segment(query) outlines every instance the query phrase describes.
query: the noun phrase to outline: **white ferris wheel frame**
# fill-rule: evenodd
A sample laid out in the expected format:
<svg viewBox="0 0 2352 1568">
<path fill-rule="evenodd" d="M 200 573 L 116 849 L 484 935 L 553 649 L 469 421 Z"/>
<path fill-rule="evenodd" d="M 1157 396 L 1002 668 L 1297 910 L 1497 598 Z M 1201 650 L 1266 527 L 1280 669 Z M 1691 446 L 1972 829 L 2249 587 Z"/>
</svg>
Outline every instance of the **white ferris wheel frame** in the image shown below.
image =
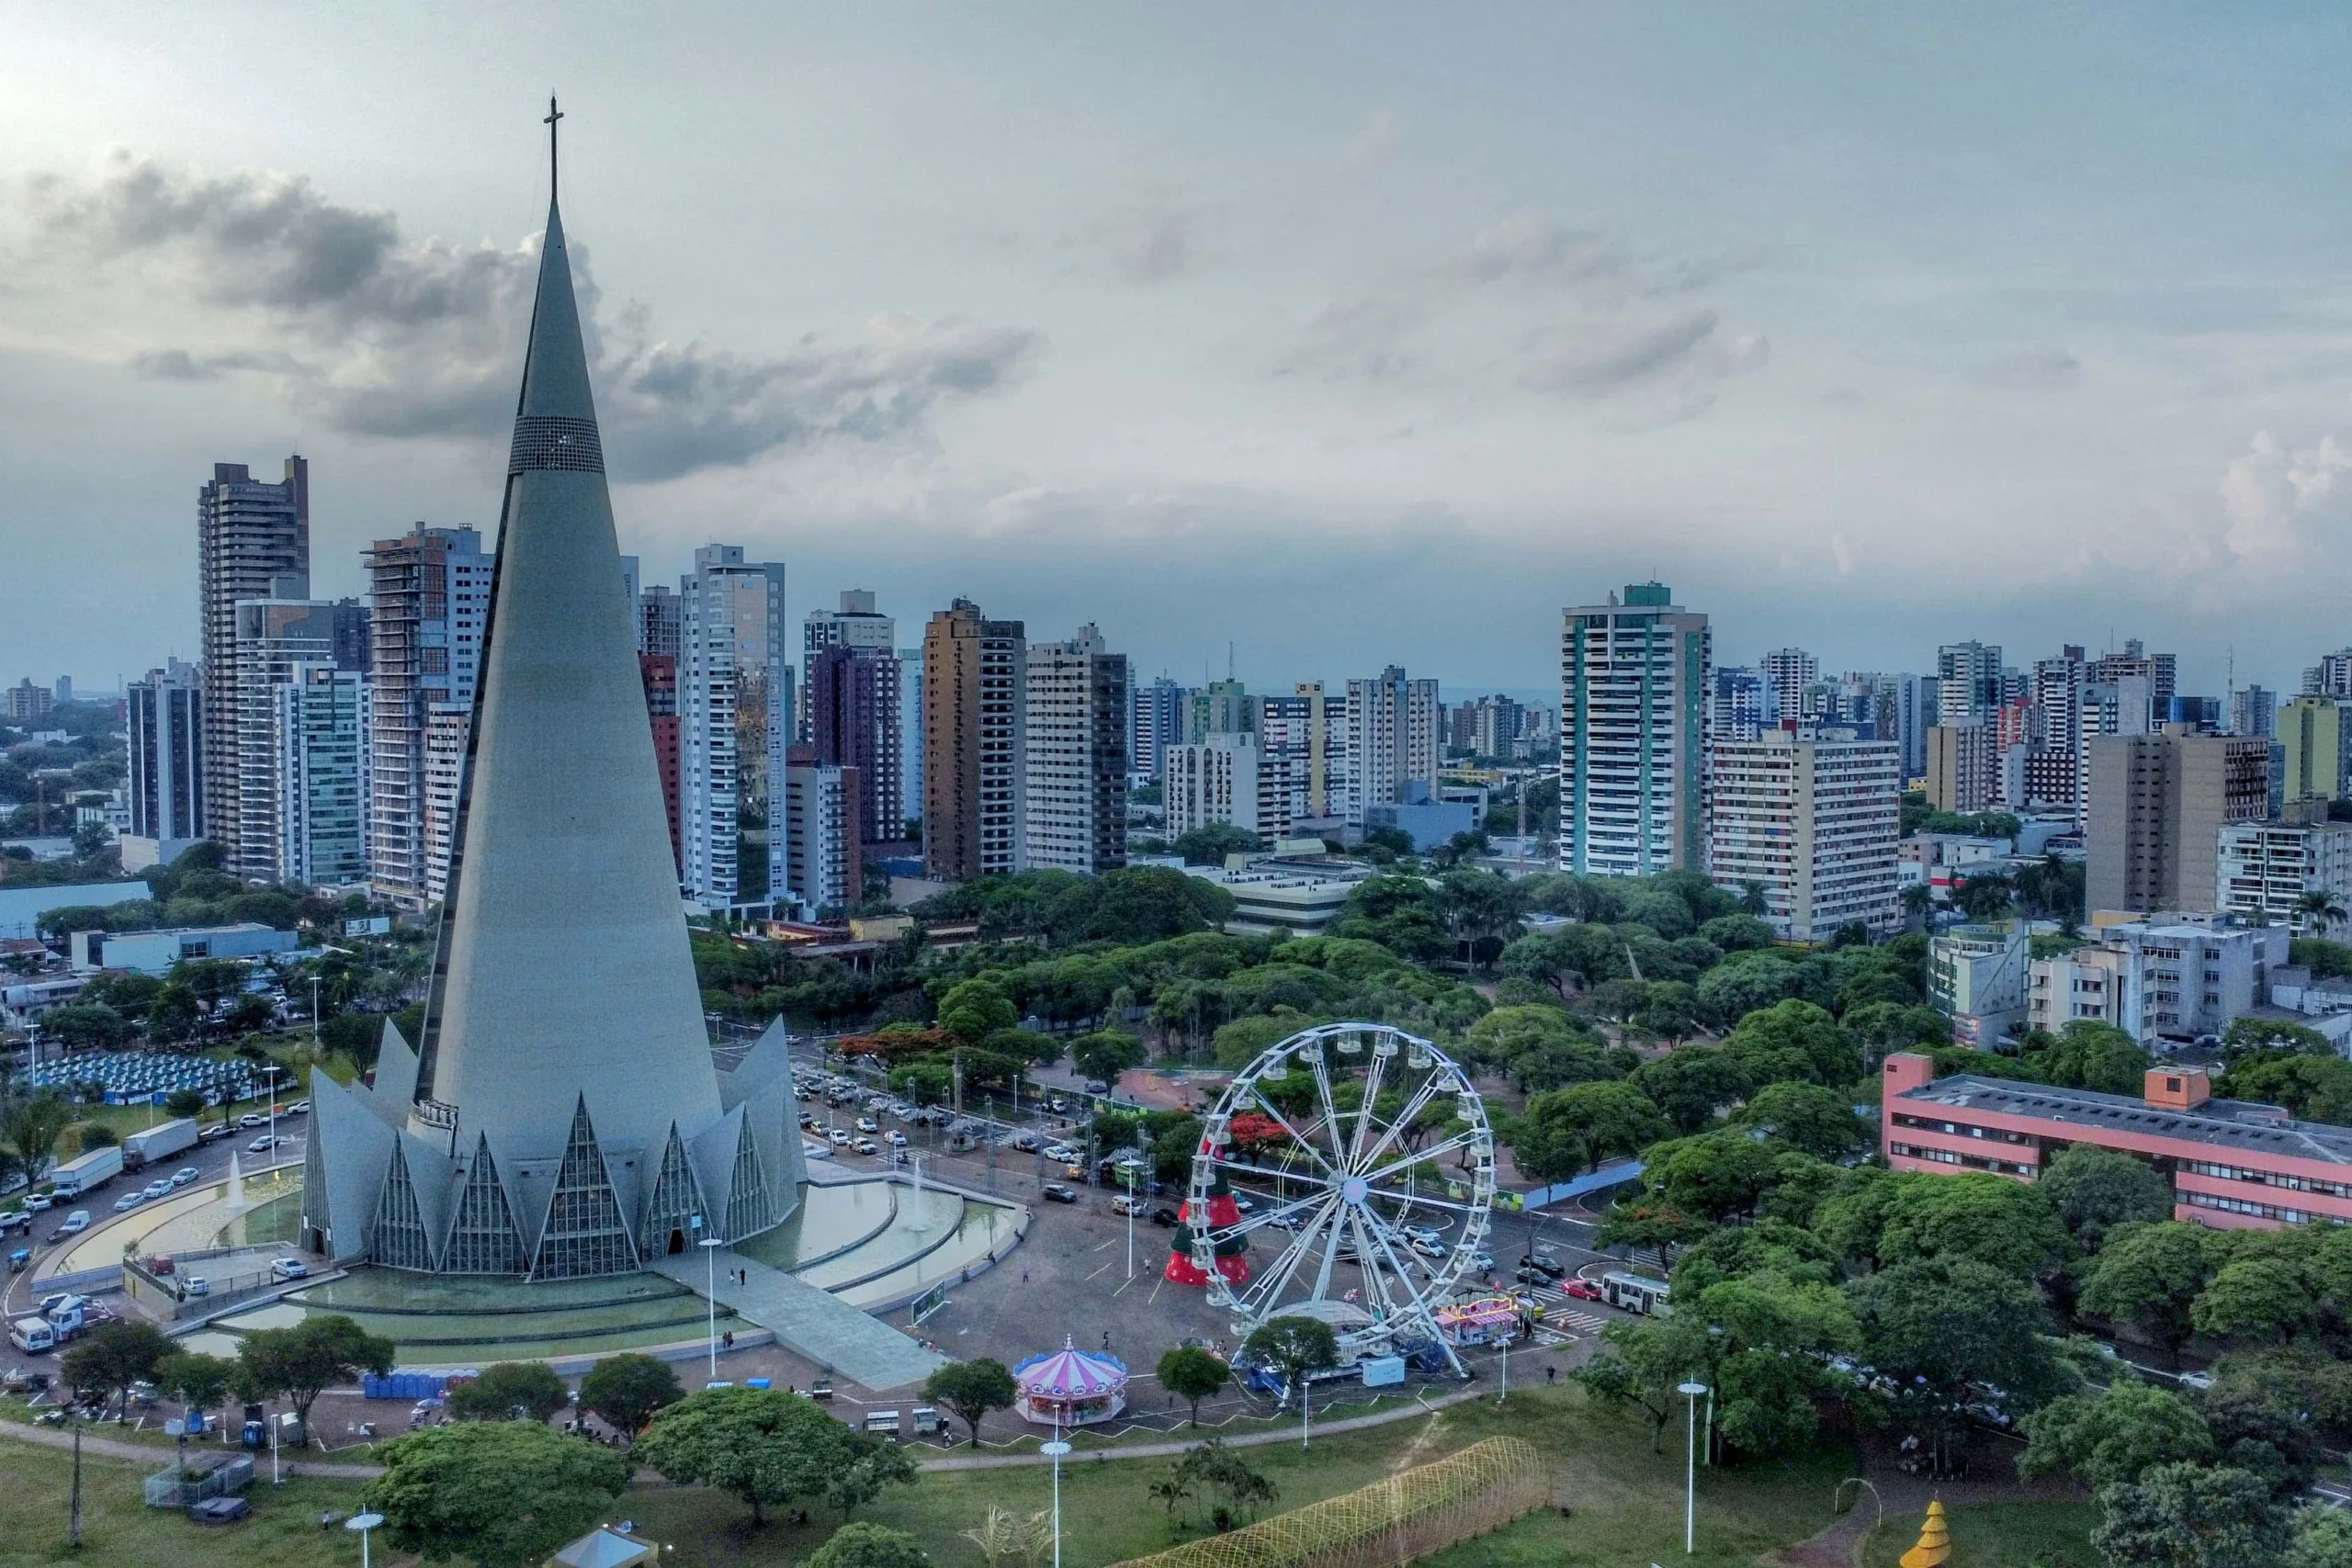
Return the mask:
<svg viewBox="0 0 2352 1568">
<path fill-rule="evenodd" d="M 1488 1237 L 1495 1183 L 1495 1142 L 1483 1103 L 1468 1071 L 1430 1042 L 1385 1024 L 1344 1022 L 1310 1027 L 1271 1046 L 1233 1078 L 1206 1119 L 1190 1184 L 1191 1257 L 1205 1275 L 1209 1301 L 1232 1312 L 1244 1337 L 1275 1317 L 1299 1314 L 1331 1301 L 1334 1266 L 1351 1261 L 1361 1278 L 1361 1306 L 1373 1319 L 1362 1327 L 1332 1325 L 1344 1354 L 1361 1355 L 1408 1324 L 1424 1330 L 1459 1373 L 1464 1368 L 1435 1320 Z M 1273 1226 L 1287 1218 L 1297 1221 L 1282 1253 L 1238 1287 L 1215 1268 L 1218 1245 Z M 1208 1224 L 1210 1195 L 1221 1175 L 1265 1178 L 1304 1195 L 1268 1201 L 1227 1227 Z M 1291 1140 L 1278 1170 L 1235 1155 L 1229 1127 L 1237 1114 L 1264 1115 Z M 1396 1236 L 1393 1227 L 1416 1208 L 1456 1218 L 1442 1258 L 1430 1258 Z M 1418 1152 L 1405 1148 L 1404 1133 L 1432 1102 L 1449 1095 L 1464 1129 Z M 1295 1122 L 1259 1092 L 1261 1084 L 1304 1069 L 1317 1090 L 1316 1106 Z M 1447 1184 L 1468 1188 L 1468 1200 L 1413 1190 L 1411 1168 L 1468 1150 L 1468 1175 Z M 1426 1074 L 1393 1121 L 1375 1113 L 1384 1077 L 1402 1055 L 1405 1072 Z M 1340 1111 L 1332 1095 L 1334 1055 L 1341 1070 L 1364 1067 L 1364 1091 L 1358 1110 Z M 1314 1266 L 1302 1295 L 1293 1293 L 1311 1258 Z M 1371 1207 L 1376 1199 L 1395 1207 L 1393 1216 Z M 1353 1257 L 1340 1257 L 1344 1240 Z"/>
</svg>

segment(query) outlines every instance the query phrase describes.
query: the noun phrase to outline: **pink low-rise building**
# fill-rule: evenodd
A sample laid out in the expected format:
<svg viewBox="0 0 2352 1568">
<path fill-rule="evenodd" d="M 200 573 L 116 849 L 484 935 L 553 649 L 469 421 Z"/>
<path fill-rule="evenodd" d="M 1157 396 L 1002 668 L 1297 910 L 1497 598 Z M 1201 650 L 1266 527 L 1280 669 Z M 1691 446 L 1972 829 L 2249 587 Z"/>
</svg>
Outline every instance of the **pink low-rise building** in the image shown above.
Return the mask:
<svg viewBox="0 0 2352 1568">
<path fill-rule="evenodd" d="M 1932 1060 L 1922 1054 L 1890 1055 L 1883 1070 L 1882 1152 L 1894 1169 L 1934 1173 L 1981 1170 L 2030 1181 L 2064 1147 L 2085 1142 L 2145 1157 L 2171 1178 L 2176 1218 L 2220 1228 L 2269 1228 L 2317 1221 L 2352 1224 L 2352 1128 L 2293 1120 L 2280 1107 L 2212 1098 L 2204 1069 L 2158 1067 L 2148 1071 L 2142 1098 L 1968 1075 L 1935 1078 Z"/>
</svg>

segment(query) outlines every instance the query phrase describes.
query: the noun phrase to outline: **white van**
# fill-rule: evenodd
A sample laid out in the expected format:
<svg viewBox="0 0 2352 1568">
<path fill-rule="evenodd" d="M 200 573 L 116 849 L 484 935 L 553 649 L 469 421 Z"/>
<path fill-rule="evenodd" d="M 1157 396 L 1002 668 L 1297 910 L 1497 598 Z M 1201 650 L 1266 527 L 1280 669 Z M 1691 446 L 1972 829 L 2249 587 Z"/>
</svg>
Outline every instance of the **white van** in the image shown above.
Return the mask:
<svg viewBox="0 0 2352 1568">
<path fill-rule="evenodd" d="M 20 1351 L 29 1354 L 45 1353 L 54 1348 L 57 1343 L 56 1332 L 46 1320 L 37 1317 L 26 1317 L 15 1321 L 10 1325 L 9 1342 Z"/>
</svg>

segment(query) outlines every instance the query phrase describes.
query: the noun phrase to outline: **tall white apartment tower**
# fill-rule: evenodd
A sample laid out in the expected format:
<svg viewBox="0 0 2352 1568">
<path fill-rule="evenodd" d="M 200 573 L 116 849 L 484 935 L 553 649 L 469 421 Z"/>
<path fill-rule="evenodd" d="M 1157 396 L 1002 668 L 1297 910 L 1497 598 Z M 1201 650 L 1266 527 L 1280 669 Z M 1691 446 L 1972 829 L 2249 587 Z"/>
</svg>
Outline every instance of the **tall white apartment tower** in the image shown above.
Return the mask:
<svg viewBox="0 0 2352 1568">
<path fill-rule="evenodd" d="M 1126 655 L 1111 653 L 1096 627 L 1089 624 L 1068 641 L 1028 644 L 1025 659 L 1023 786 L 1022 800 L 1023 862 L 1028 869 L 1058 868 L 1092 875 L 1125 864 L 1129 722 L 1129 673 Z"/>
<path fill-rule="evenodd" d="M 1993 711 L 2002 705 L 2002 647 L 1971 641 L 1939 648 L 1938 657 L 1938 723 L 1947 727 L 1988 723 Z"/>
<path fill-rule="evenodd" d="M 233 868 L 248 862 L 242 839 L 241 774 L 267 771 L 266 755 L 249 771 L 242 763 L 242 742 L 248 733 L 266 738 L 269 718 L 265 710 L 250 727 L 242 719 L 238 604 L 274 595 L 306 596 L 310 570 L 310 517 L 307 460 L 296 455 L 285 460 L 283 482 L 255 481 L 245 464 L 215 464 L 212 479 L 200 488 L 198 502 L 199 614 L 204 688 L 203 793 L 207 837 L 223 844 Z M 274 858 L 274 845 L 256 845 L 250 860 L 259 865 Z"/>
<path fill-rule="evenodd" d="M 1582 874 L 1639 876 L 1672 869 L 1703 870 L 1706 856 L 1705 791 L 1710 721 L 1711 630 L 1706 615 L 1674 606 L 1669 587 L 1655 581 L 1631 585 L 1605 604 L 1565 609 L 1562 656 L 1560 869 Z"/>
<path fill-rule="evenodd" d="M 783 896 L 786 886 L 786 757 L 793 716 L 785 625 L 785 566 L 746 562 L 742 547 L 713 544 L 696 549 L 694 570 L 681 581 L 683 606 L 679 685 L 682 884 L 687 897 L 713 908 L 764 904 Z M 755 863 L 739 864 L 739 842 L 750 844 Z"/>
<path fill-rule="evenodd" d="M 376 895 L 412 910 L 431 902 L 430 887 L 446 877 L 446 863 L 433 866 L 424 845 L 426 734 L 434 712 L 446 708 L 472 713 L 495 561 L 473 527 L 428 527 L 421 524 L 402 536 L 376 541 L 366 555 L 370 603 L 370 706 L 368 737 L 370 881 Z"/>
<path fill-rule="evenodd" d="M 282 831 L 289 793 L 298 784 L 285 773 L 286 753 L 280 744 L 277 688 L 300 680 L 301 666 L 320 665 L 364 678 L 369 659 L 369 612 L 354 601 L 327 602 L 281 597 L 245 600 L 235 606 L 236 694 L 239 755 L 236 779 L 237 851 L 230 868 L 244 879 L 272 882 L 298 876 L 285 860 L 286 842 Z M 364 881 L 368 871 L 364 863 L 345 881 Z M 364 826 L 367 801 L 356 802 Z"/>
<path fill-rule="evenodd" d="M 1361 829 L 1366 806 L 1396 802 L 1401 785 L 1417 781 L 1434 786 L 1441 759 L 1438 682 L 1432 679 L 1408 679 L 1402 667 L 1389 666 L 1375 679 L 1349 681 L 1345 734 L 1351 787 L 1347 796 L 1346 821 Z"/>
</svg>

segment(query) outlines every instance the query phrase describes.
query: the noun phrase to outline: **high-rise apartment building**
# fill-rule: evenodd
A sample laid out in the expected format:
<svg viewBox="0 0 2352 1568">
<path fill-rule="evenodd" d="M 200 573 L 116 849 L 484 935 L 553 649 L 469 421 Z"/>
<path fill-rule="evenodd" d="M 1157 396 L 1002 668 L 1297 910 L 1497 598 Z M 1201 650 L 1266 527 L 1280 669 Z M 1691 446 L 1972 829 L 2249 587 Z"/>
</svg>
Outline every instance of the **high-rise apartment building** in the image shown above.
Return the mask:
<svg viewBox="0 0 2352 1568">
<path fill-rule="evenodd" d="M 1165 674 L 1146 684 L 1134 685 L 1130 749 L 1136 775 L 1151 781 L 1161 778 L 1166 748 L 1184 741 L 1184 716 L 1191 692 Z"/>
<path fill-rule="evenodd" d="M 277 877 L 314 886 L 346 886 L 368 882 L 369 872 L 369 687 L 365 675 L 327 663 L 296 663 L 271 690 L 273 764 L 276 779 L 275 868 Z"/>
<path fill-rule="evenodd" d="M 896 656 L 900 667 L 900 808 L 908 818 L 919 822 L 924 801 L 924 705 L 923 649 L 920 646 L 898 649 Z M 916 837 L 903 827 L 893 837 Z"/>
<path fill-rule="evenodd" d="M 683 870 L 683 841 L 680 723 L 678 706 L 677 662 L 674 656 L 639 652 L 639 664 L 674 861 Z"/>
<path fill-rule="evenodd" d="M 2091 664 L 2088 677 L 2092 682 L 2112 684 L 2134 678 L 2145 681 L 2157 722 L 2163 721 L 2172 698 L 2177 694 L 2176 654 L 2148 654 L 2140 639 L 2127 639 L 2122 651 L 2101 656 Z"/>
<path fill-rule="evenodd" d="M 1972 813 L 1986 810 L 1994 801 L 2000 777 L 1993 728 L 1978 723 L 1934 726 L 1928 732 L 1926 793 L 1929 806 L 1939 811 Z"/>
<path fill-rule="evenodd" d="M 199 669 L 175 659 L 130 687 L 127 699 L 130 834 L 165 845 L 203 838 L 203 689 Z"/>
<path fill-rule="evenodd" d="M 2229 697 L 2228 731 L 2234 735 L 2269 737 L 2276 735 L 2276 716 L 2279 705 L 2277 693 L 2258 685 L 2251 685 L 2233 692 Z"/>
<path fill-rule="evenodd" d="M 1561 726 L 1561 870 L 1586 874 L 1639 876 L 1671 869 L 1703 870 L 1706 847 L 1705 804 L 1712 646 L 1707 616 L 1674 606 L 1670 589 L 1656 581 L 1632 585 L 1607 604 L 1564 611 Z"/>
<path fill-rule="evenodd" d="M 836 915 L 855 906 L 862 895 L 864 861 L 860 846 L 862 773 L 858 768 L 821 764 L 808 745 L 788 748 L 786 775 L 786 820 L 789 848 L 786 888 L 805 919 Z M 831 645 L 828 651 L 845 652 L 839 645 Z"/>
<path fill-rule="evenodd" d="M 2333 925 L 2304 908 L 2305 895 L 2326 892 L 2342 907 L 2352 909 L 2352 823 L 2246 821 L 2226 824 L 2220 829 L 2218 876 L 2219 910 L 2249 925 L 2289 924 L 2298 935 L 2334 935 Z"/>
<path fill-rule="evenodd" d="M 43 717 L 51 711 L 54 700 L 51 689 L 39 684 L 27 676 L 17 685 L 0 693 L 0 713 L 12 722 L 20 724 Z"/>
<path fill-rule="evenodd" d="M 277 596 L 240 601 L 233 621 L 239 770 L 234 777 L 236 835 L 228 868 L 247 880 L 277 881 L 296 874 L 282 861 L 281 825 L 291 784 L 283 772 L 276 688 L 295 682 L 299 666 L 320 666 L 364 678 L 369 667 L 369 610 L 354 600 L 329 602 Z M 208 680 L 208 716 L 211 690 Z"/>
<path fill-rule="evenodd" d="M 2301 690 L 2304 694 L 2319 695 L 2342 700 L 2352 700 L 2352 646 L 2323 656 L 2317 664 L 2302 671 Z"/>
<path fill-rule="evenodd" d="M 424 908 L 431 882 L 424 840 L 425 734 L 430 715 L 437 706 L 472 710 L 495 562 L 473 527 L 429 527 L 420 524 L 405 536 L 376 541 L 366 553 L 370 610 L 369 825 L 371 886 L 378 896 L 410 909 Z"/>
<path fill-rule="evenodd" d="M 1711 725 L 1716 741 L 1752 741 L 1777 719 L 1774 692 L 1762 672 L 1755 668 L 1735 666 L 1715 668 L 1711 678 Z"/>
<path fill-rule="evenodd" d="M 876 593 L 862 589 L 842 591 L 838 611 L 811 610 L 805 618 L 797 732 L 800 741 L 814 740 L 812 694 L 809 688 L 817 658 L 828 648 L 843 647 L 887 654 L 895 649 L 895 619 L 877 611 Z"/>
<path fill-rule="evenodd" d="M 1901 784 L 1900 749 L 1894 742 L 1856 739 L 1854 730 L 1789 720 L 1749 741 L 1716 742 L 1713 748 L 1709 816 L 1710 874 L 1719 886 L 1737 891 L 1752 884 L 1763 890 L 1766 914 L 1781 939 L 1801 942 L 1826 942 L 1842 928 L 1858 923 L 1876 935 L 1900 924 L 1897 855 Z"/>
<path fill-rule="evenodd" d="M 472 723 L 472 710 L 446 704 L 427 710 L 424 750 L 423 838 L 426 904 L 438 905 L 445 901 L 449 886 L 451 859 L 457 844 L 458 818 Z"/>
<path fill-rule="evenodd" d="M 1947 727 L 1984 720 L 2003 701 L 2002 647 L 1972 641 L 1940 647 L 1938 656 L 1938 722 Z"/>
<path fill-rule="evenodd" d="M 1346 696 L 1331 697 L 1320 682 L 1298 682 L 1290 694 L 1264 697 L 1255 705 L 1254 717 L 1261 792 L 1270 807 L 1261 813 L 1259 830 L 1267 842 L 1291 834 L 1299 824 L 1332 825 L 1345 814 L 1345 803 L 1352 795 L 1352 773 L 1347 744 L 1351 707 Z"/>
<path fill-rule="evenodd" d="M 957 882 L 1022 870 L 1026 630 L 1020 621 L 987 621 L 977 604 L 960 598 L 931 618 L 924 636 L 922 685 L 923 850 L 927 875 Z"/>
<path fill-rule="evenodd" d="M 1807 706 L 1807 694 L 1821 679 L 1818 659 L 1800 648 L 1789 647 L 1768 651 L 1759 660 L 1758 671 L 1772 694 L 1773 709 L 1770 722 L 1814 716 Z"/>
<path fill-rule="evenodd" d="M 1228 677 L 1185 694 L 1182 739 L 1192 742 L 1214 734 L 1236 733 L 1251 728 L 1255 708 L 1243 682 Z"/>
<path fill-rule="evenodd" d="M 1023 819 L 1024 868 L 1057 868 L 1091 875 L 1125 865 L 1130 696 L 1127 657 L 1110 651 L 1095 626 L 1089 624 L 1068 641 L 1029 644 L 1025 656 Z"/>
<path fill-rule="evenodd" d="M 1170 746 L 1167 750 L 1162 779 L 1167 832 L 1171 839 L 1212 824 L 1227 824 L 1257 835 L 1264 847 L 1289 834 L 1286 816 L 1270 820 L 1270 814 L 1286 812 L 1288 793 L 1264 770 L 1257 735 L 1245 731 L 1207 736 L 1199 741 Z"/>
<path fill-rule="evenodd" d="M 686 896 L 711 908 L 769 904 L 785 887 L 784 770 L 794 710 L 785 629 L 785 566 L 745 561 L 742 547 L 715 544 L 696 549 L 694 571 L 682 580 L 683 620 L 679 676 L 682 882 Z"/>
<path fill-rule="evenodd" d="M 2184 726 L 2168 724 L 2154 734 L 2101 736 L 2090 741 L 2086 786 L 2087 911 L 2210 913 L 2218 908 L 2216 848 L 2224 824 L 2263 819 L 2267 807 L 2268 743 L 2259 739 L 2196 735 Z"/>
<path fill-rule="evenodd" d="M 1408 679 L 1401 667 L 1389 666 L 1377 678 L 1349 681 L 1344 735 L 1351 783 L 1346 801 L 1346 821 L 1361 829 L 1367 806 L 1396 803 L 1407 784 L 1417 783 L 1434 790 L 1441 760 L 1438 682 L 1432 679 Z"/>
<path fill-rule="evenodd" d="M 2346 745 L 2348 737 L 2343 705 L 2337 699 L 2304 694 L 2288 702 L 2277 716 L 2277 739 L 2283 752 L 2282 807 L 2303 801 L 2331 801 L 2344 797 Z"/>
<path fill-rule="evenodd" d="M 901 794 L 902 666 L 894 647 L 840 639 L 808 650 L 805 688 L 808 694 L 812 766 L 856 769 L 860 777 L 858 821 L 853 825 L 860 845 L 897 840 L 905 830 L 905 801 Z"/>
<path fill-rule="evenodd" d="M 199 489 L 198 522 L 200 658 L 206 692 L 204 744 L 206 836 L 222 844 L 233 866 L 245 860 L 240 786 L 243 734 L 266 735 L 268 715 L 263 712 L 258 725 L 247 726 L 242 716 L 237 605 L 273 595 L 299 599 L 309 592 L 310 528 L 307 460 L 296 455 L 286 459 L 283 481 L 256 482 L 244 464 L 215 464 L 212 479 Z M 255 855 L 256 859 L 274 858 L 274 850 Z"/>
<path fill-rule="evenodd" d="M 681 656 L 684 630 L 684 600 L 664 583 L 643 586 L 637 600 L 639 651 L 676 660 Z"/>
</svg>

